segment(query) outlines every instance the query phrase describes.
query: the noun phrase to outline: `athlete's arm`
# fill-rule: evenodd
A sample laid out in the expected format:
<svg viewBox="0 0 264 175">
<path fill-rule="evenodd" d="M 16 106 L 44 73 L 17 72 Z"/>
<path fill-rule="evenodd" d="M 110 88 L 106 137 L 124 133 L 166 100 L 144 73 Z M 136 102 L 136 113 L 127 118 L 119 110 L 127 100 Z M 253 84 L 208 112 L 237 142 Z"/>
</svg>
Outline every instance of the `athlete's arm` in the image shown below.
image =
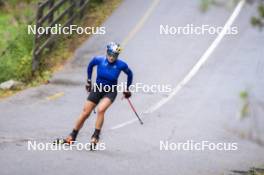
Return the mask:
<svg viewBox="0 0 264 175">
<path fill-rule="evenodd" d="M 95 65 L 98 65 L 100 60 L 98 59 L 100 58 L 94 57 L 89 64 L 87 68 L 87 74 L 88 80 L 91 80 L 92 76 L 93 68 Z"/>
<path fill-rule="evenodd" d="M 130 85 L 132 84 L 133 78 L 133 73 L 131 69 L 129 68 L 127 64 L 126 64 L 123 69 L 124 73 L 127 74 L 127 90 L 128 90 Z"/>
</svg>

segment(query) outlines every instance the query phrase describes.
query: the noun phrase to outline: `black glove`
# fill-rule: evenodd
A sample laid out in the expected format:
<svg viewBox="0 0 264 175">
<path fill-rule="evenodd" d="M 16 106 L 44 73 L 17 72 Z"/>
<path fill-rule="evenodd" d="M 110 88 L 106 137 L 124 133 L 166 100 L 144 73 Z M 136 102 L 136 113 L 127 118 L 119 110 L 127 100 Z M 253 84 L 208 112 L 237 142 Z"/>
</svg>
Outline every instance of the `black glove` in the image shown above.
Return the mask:
<svg viewBox="0 0 264 175">
<path fill-rule="evenodd" d="M 87 92 L 91 92 L 92 86 L 91 80 L 87 80 L 87 82 L 85 86 Z"/>
<path fill-rule="evenodd" d="M 131 93 L 130 91 L 126 91 L 124 92 L 123 93 L 125 98 L 130 98 L 132 94 Z"/>
</svg>

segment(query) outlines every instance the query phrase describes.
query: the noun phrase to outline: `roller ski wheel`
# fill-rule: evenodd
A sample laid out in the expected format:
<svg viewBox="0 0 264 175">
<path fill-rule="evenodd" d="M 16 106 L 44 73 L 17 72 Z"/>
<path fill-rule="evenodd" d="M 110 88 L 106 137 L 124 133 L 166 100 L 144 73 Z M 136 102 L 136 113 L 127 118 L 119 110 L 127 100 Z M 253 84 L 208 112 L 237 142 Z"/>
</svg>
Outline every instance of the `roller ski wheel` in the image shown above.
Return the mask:
<svg viewBox="0 0 264 175">
<path fill-rule="evenodd" d="M 52 143 L 55 144 L 65 144 L 69 145 L 74 144 L 75 140 L 70 136 L 69 135 L 66 139 L 62 138 L 58 138 Z"/>
<path fill-rule="evenodd" d="M 99 141 L 99 137 L 92 137 L 90 143 L 90 151 L 94 151 L 98 148 L 96 148 L 97 144 Z"/>
</svg>

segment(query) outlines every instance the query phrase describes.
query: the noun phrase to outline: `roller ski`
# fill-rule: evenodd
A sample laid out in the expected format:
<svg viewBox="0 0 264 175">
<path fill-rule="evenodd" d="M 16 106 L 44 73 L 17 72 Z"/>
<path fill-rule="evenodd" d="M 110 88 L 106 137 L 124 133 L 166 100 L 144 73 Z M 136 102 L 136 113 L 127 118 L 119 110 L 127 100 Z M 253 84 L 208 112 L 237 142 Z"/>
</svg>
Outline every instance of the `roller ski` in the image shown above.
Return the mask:
<svg viewBox="0 0 264 175">
<path fill-rule="evenodd" d="M 99 139 L 100 131 L 101 130 L 95 129 L 94 133 L 91 138 L 90 145 L 90 149 L 91 151 L 95 151 L 97 148 L 96 149 L 97 143 L 98 143 L 100 138 Z"/>
<path fill-rule="evenodd" d="M 73 130 L 70 134 L 69 136 L 64 139 L 65 138 L 58 138 L 52 143 L 55 144 L 65 144 L 70 145 L 74 144 L 74 143 L 76 140 L 77 134 L 78 136 L 78 132 L 79 131 Z"/>
</svg>

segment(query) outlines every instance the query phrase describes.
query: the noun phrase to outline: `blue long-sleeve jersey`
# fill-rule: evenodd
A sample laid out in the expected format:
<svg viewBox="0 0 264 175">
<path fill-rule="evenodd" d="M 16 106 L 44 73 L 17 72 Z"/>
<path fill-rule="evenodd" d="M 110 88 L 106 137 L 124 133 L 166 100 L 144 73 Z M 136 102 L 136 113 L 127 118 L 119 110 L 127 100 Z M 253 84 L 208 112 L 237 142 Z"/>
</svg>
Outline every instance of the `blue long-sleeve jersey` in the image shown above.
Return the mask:
<svg viewBox="0 0 264 175">
<path fill-rule="evenodd" d="M 121 71 L 123 71 L 126 75 L 127 73 L 127 87 L 129 87 L 132 83 L 133 78 L 133 74 L 131 70 L 125 62 L 119 59 L 118 59 L 113 63 L 111 63 L 107 60 L 106 56 L 97 56 L 93 58 L 89 64 L 87 69 L 88 79 L 91 79 L 92 77 L 93 66 L 97 66 L 97 75 L 96 82 L 97 84 L 108 85 L 117 85 L 119 76 Z"/>
</svg>

